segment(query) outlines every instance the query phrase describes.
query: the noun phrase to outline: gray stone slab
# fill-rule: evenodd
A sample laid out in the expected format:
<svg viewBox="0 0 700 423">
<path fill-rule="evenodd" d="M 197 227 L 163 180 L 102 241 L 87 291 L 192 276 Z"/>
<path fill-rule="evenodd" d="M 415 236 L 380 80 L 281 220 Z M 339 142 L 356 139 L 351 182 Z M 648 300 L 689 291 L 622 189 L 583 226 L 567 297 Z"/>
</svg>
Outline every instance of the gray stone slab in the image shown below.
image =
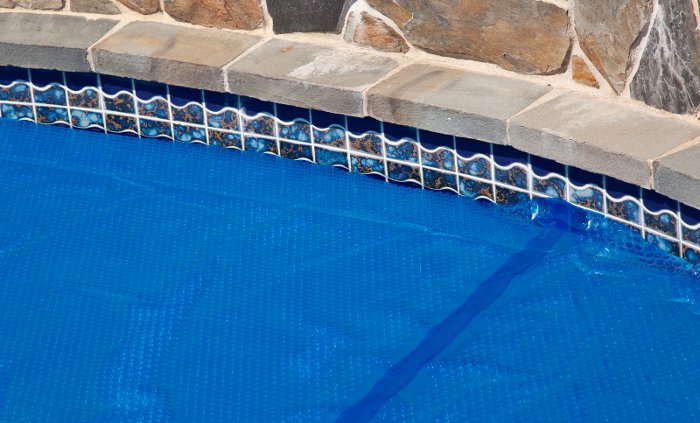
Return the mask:
<svg viewBox="0 0 700 423">
<path fill-rule="evenodd" d="M 357 0 L 266 0 L 267 9 L 272 18 L 274 32 L 278 34 L 284 33 L 301 32 L 340 32 L 347 9 Z"/>
<path fill-rule="evenodd" d="M 466 137 L 499 144 L 506 144 L 506 120 L 524 109 L 552 89 L 548 87 L 525 81 L 468 72 L 463 70 L 416 64 L 405 68 L 368 91 L 368 109 L 370 116 L 389 122 L 416 127 L 442 133 Z"/>
<path fill-rule="evenodd" d="M 211 29 L 197 29 L 152 22 L 133 22 L 113 34 L 92 48 L 92 54 L 97 72 L 142 80 L 155 81 L 170 84 L 219 91 L 224 91 L 223 67 L 262 39 L 258 36 Z"/>
<path fill-rule="evenodd" d="M 664 157 L 655 161 L 654 166 L 654 189 L 658 192 L 695 208 L 700 209 L 700 139 L 696 139 L 689 147 Z"/>
<path fill-rule="evenodd" d="M 510 120 L 509 135 L 510 144 L 523 151 L 593 172 L 608 175 L 647 188 L 651 187 L 652 161 L 666 152 L 700 135 L 700 126 L 673 116 L 667 116 L 578 93 L 566 93 L 540 105 Z"/>
<path fill-rule="evenodd" d="M 335 113 L 357 116 L 363 116 L 363 92 L 397 67 L 397 63 L 392 59 L 350 46 L 333 47 L 282 40 L 273 39 L 242 58 L 228 69 L 229 89 L 234 93 L 297 106 L 317 109 Z"/>
<path fill-rule="evenodd" d="M 53 14 L 3 13 L 0 18 L 0 65 L 8 65 L 31 68 L 52 69 L 64 71 L 90 71 L 90 66 L 87 60 L 87 49 L 116 25 L 117 21 L 104 19 L 90 20 L 82 17 Z"/>
</svg>

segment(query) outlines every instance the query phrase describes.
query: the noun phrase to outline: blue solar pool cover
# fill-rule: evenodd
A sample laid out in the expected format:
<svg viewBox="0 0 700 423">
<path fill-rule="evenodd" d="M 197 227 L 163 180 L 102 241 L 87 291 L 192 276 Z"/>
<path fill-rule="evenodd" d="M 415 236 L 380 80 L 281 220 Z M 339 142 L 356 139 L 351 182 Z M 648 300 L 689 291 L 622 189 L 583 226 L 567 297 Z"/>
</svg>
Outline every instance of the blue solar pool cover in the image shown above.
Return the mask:
<svg viewBox="0 0 700 423">
<path fill-rule="evenodd" d="M 454 196 L 393 185 L 334 169 L 252 153 L 0 121 L 0 422 L 282 422 L 697 421 L 700 416 L 700 285 L 695 268 L 644 243 L 628 229 L 556 203 L 541 201 L 507 209 Z"/>
</svg>

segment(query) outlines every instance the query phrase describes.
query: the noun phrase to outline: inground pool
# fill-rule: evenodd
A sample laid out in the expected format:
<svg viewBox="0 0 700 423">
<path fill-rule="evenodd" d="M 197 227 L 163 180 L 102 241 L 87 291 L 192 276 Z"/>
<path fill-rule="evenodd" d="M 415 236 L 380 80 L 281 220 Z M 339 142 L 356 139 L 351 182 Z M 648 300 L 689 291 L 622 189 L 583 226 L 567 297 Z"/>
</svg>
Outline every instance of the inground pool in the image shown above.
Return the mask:
<svg viewBox="0 0 700 423">
<path fill-rule="evenodd" d="M 5 121 L 0 125 L 0 422 L 276 422 L 685 421 L 700 420 L 700 283 L 697 270 L 684 260 L 665 254 L 623 226 L 548 199 L 506 207 L 394 184 L 330 168 L 260 154 Z"/>
</svg>

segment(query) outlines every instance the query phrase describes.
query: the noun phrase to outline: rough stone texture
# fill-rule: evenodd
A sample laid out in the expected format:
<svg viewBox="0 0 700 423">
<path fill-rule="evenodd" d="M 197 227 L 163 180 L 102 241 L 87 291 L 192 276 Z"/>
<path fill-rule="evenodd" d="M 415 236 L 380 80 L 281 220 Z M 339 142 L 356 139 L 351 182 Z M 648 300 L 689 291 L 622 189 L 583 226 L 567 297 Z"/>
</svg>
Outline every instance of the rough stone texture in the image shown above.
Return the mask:
<svg viewBox="0 0 700 423">
<path fill-rule="evenodd" d="M 466 137 L 502 144 L 506 143 L 506 120 L 520 111 L 551 90 L 551 88 L 530 82 L 496 76 L 471 73 L 467 71 L 426 65 L 411 65 L 369 90 L 368 95 L 368 110 L 370 115 L 380 120 L 427 129 L 437 132 Z"/>
<path fill-rule="evenodd" d="M 90 71 L 90 66 L 87 60 L 87 49 L 116 25 L 117 21 L 104 19 L 90 20 L 82 17 L 53 14 L 15 13 L 2 13 L 0 17 L 0 48 L 0 65 L 10 65 L 31 68 L 54 69 L 66 71 Z"/>
<path fill-rule="evenodd" d="M 263 23 L 263 14 L 260 0 L 164 0 L 165 11 L 176 20 L 204 26 L 229 29 L 253 30 L 260 27 Z"/>
<path fill-rule="evenodd" d="M 600 88 L 596 78 L 589 68 L 584 59 L 578 56 L 573 56 L 571 65 L 572 67 L 572 79 L 576 82 L 580 84 L 596 88 Z"/>
<path fill-rule="evenodd" d="M 218 91 L 224 91 L 223 67 L 262 39 L 258 36 L 208 29 L 196 29 L 151 22 L 133 22 L 99 43 L 93 49 L 93 58 L 97 72 L 143 80 L 150 80 L 171 84 Z"/>
<path fill-rule="evenodd" d="M 436 54 L 494 63 L 506 69 L 527 74 L 550 74 L 563 71 L 567 65 L 570 48 L 567 12 L 552 4 L 529 0 L 434 0 L 430 1 L 416 0 L 367 0 L 371 5 L 394 21 L 399 27 L 408 41 L 415 46 Z"/>
<path fill-rule="evenodd" d="M 228 77 L 230 90 L 235 93 L 302 107 L 318 109 L 335 113 L 357 116 L 363 116 L 363 92 L 395 68 L 397 64 L 394 60 L 352 47 L 336 48 L 276 39 L 269 41 L 244 57 L 228 69 Z"/>
<path fill-rule="evenodd" d="M 159 12 L 160 10 L 160 4 L 159 0 L 117 0 L 129 8 L 139 13 L 147 15 Z"/>
<path fill-rule="evenodd" d="M 700 209 L 700 138 L 693 145 L 689 147 L 655 161 L 654 166 L 654 187 L 656 191 L 690 206 Z"/>
<path fill-rule="evenodd" d="M 20 7 L 27 9 L 40 10 L 62 10 L 65 4 L 65 0 L 0 0 L 0 7 L 5 8 L 14 8 L 15 6 Z"/>
<path fill-rule="evenodd" d="M 110 0 L 72 0 L 70 6 L 70 10 L 74 12 L 103 14 L 110 15 L 120 14 L 119 8 Z"/>
<path fill-rule="evenodd" d="M 624 89 L 633 61 L 631 55 L 634 48 L 646 32 L 653 6 L 653 0 L 577 0 L 574 4 L 575 27 L 581 47 L 593 64 L 616 92 L 620 93 Z"/>
<path fill-rule="evenodd" d="M 509 128 L 509 143 L 523 151 L 594 172 L 608 175 L 647 188 L 651 187 L 651 164 L 653 160 L 668 151 L 700 135 L 700 125 L 687 122 L 673 116 L 661 116 L 650 111 L 644 111 L 579 93 L 567 93 L 534 108 L 512 119 Z"/>
<path fill-rule="evenodd" d="M 659 0 L 659 10 L 651 29 L 649 39 L 638 70 L 631 84 L 631 93 L 633 97 L 655 107 L 682 114 L 690 114 L 700 106 L 700 32 L 697 28 L 698 23 L 690 0 Z"/>
<path fill-rule="evenodd" d="M 366 46 L 382 51 L 403 53 L 408 51 L 409 47 L 404 38 L 395 30 L 381 20 L 365 12 L 357 13 L 352 11 L 348 18 L 344 39 L 357 45 Z"/>
<path fill-rule="evenodd" d="M 340 32 L 347 9 L 356 0 L 267 0 L 267 8 L 273 20 L 273 29 L 275 33 L 308 32 Z"/>
</svg>

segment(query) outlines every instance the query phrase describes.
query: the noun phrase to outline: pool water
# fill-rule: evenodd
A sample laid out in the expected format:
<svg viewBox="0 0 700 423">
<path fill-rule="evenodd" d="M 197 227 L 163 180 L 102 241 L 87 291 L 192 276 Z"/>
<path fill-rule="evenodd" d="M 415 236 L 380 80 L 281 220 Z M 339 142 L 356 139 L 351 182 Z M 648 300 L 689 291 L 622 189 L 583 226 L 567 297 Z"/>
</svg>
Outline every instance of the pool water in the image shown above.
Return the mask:
<svg viewBox="0 0 700 423">
<path fill-rule="evenodd" d="M 506 208 L 436 192 L 405 187 L 330 168 L 253 153 L 0 121 L 0 422 L 275 422 L 660 421 L 700 420 L 700 284 L 696 268 L 649 245 L 627 228 L 554 202 L 539 201 Z"/>
</svg>

